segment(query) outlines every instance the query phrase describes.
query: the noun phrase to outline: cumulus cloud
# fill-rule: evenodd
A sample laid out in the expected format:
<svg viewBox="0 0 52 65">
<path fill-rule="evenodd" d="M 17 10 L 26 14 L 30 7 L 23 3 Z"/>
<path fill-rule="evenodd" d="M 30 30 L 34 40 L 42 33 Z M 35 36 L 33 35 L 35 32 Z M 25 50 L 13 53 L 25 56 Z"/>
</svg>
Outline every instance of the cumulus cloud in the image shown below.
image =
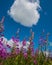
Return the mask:
<svg viewBox="0 0 52 65">
<path fill-rule="evenodd" d="M 31 0 L 15 0 L 13 4 L 10 8 L 10 10 L 8 10 L 8 14 L 17 22 L 25 26 L 28 26 L 29 27 L 33 25 L 36 25 L 40 17 L 40 15 L 38 11 L 38 7 L 39 9 L 40 7 L 39 3 L 40 5 L 39 0 L 34 0 L 32 3 Z"/>
</svg>

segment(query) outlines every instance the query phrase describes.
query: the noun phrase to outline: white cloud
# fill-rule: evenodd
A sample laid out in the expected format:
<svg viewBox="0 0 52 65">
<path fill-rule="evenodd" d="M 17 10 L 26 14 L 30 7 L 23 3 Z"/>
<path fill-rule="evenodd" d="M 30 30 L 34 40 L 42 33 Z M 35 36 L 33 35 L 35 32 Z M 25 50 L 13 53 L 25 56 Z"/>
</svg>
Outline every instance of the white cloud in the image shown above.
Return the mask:
<svg viewBox="0 0 52 65">
<path fill-rule="evenodd" d="M 30 0 L 15 0 L 13 4 L 10 8 L 10 10 L 8 10 L 8 14 L 17 22 L 25 26 L 28 26 L 29 27 L 33 25 L 36 25 L 40 17 L 40 15 L 37 9 L 40 8 L 39 1 L 39 0 L 34 1 L 36 2 L 30 2 Z"/>
<path fill-rule="evenodd" d="M 44 56 L 46 53 L 46 57 L 50 56 L 49 55 L 49 52 L 48 51 L 44 51 Z"/>
</svg>

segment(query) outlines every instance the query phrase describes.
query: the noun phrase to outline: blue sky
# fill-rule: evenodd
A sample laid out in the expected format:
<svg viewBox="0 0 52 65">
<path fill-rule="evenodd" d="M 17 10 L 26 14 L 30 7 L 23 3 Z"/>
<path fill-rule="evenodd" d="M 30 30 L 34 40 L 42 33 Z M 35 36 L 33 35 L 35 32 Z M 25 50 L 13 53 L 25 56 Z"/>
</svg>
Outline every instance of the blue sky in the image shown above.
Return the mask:
<svg viewBox="0 0 52 65">
<path fill-rule="evenodd" d="M 40 4 L 41 8 L 40 13 L 40 18 L 37 24 L 38 25 L 34 25 L 31 27 L 27 27 L 20 24 L 14 21 L 13 18 L 10 17 L 7 12 L 10 8 L 14 2 L 14 0 L 0 0 L 0 21 L 2 18 L 2 16 L 5 16 L 4 26 L 5 28 L 4 34 L 6 38 L 10 39 L 12 36 L 15 36 L 15 34 L 18 28 L 22 29 L 21 30 L 19 34 L 20 36 L 21 41 L 26 35 L 27 37 L 30 36 L 29 32 L 31 28 L 32 28 L 32 29 L 35 33 L 35 38 L 34 39 L 35 43 L 38 43 L 38 39 L 43 29 L 45 29 L 45 34 L 48 32 L 50 32 L 49 41 L 52 42 L 52 0 L 40 0 Z M 39 44 L 34 45 L 36 46 Z"/>
</svg>

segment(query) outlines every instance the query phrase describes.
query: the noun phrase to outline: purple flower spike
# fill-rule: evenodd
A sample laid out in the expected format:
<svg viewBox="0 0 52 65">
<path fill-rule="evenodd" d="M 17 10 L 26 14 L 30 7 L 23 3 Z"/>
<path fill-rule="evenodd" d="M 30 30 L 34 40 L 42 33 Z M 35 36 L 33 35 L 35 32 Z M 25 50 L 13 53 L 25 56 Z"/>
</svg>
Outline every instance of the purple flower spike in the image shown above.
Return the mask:
<svg viewBox="0 0 52 65">
<path fill-rule="evenodd" d="M 24 47 L 26 44 L 26 40 L 22 40 L 24 41 L 22 43 Z"/>
<path fill-rule="evenodd" d="M 7 45 L 8 48 L 11 48 L 11 46 Z"/>
<path fill-rule="evenodd" d="M 1 38 L 1 41 L 3 41 L 3 38 Z"/>
<path fill-rule="evenodd" d="M 28 55 L 29 54 L 25 53 L 23 55 L 26 59 Z"/>
<path fill-rule="evenodd" d="M 16 48 L 18 49 L 14 49 L 16 50 L 16 54 L 19 54 L 20 52 L 19 48 Z"/>
<path fill-rule="evenodd" d="M 37 62 L 38 61 L 34 60 L 34 64 L 37 64 Z"/>
<path fill-rule="evenodd" d="M 14 43 L 19 42 L 19 39 L 15 39 L 13 36 L 12 39 L 14 42 Z"/>
</svg>

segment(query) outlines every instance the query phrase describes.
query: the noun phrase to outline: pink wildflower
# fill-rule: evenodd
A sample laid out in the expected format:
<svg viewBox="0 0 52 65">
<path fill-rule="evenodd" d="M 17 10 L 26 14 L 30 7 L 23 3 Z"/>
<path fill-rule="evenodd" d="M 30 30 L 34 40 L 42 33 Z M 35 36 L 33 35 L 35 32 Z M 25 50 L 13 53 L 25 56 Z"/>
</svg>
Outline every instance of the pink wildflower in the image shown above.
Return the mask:
<svg viewBox="0 0 52 65">
<path fill-rule="evenodd" d="M 37 60 L 34 60 L 34 64 L 37 64 Z"/>
<path fill-rule="evenodd" d="M 24 47 L 26 44 L 26 40 L 22 40 L 24 41 L 22 43 Z"/>
<path fill-rule="evenodd" d="M 29 54 L 25 53 L 23 55 L 26 59 L 28 55 Z"/>
</svg>

